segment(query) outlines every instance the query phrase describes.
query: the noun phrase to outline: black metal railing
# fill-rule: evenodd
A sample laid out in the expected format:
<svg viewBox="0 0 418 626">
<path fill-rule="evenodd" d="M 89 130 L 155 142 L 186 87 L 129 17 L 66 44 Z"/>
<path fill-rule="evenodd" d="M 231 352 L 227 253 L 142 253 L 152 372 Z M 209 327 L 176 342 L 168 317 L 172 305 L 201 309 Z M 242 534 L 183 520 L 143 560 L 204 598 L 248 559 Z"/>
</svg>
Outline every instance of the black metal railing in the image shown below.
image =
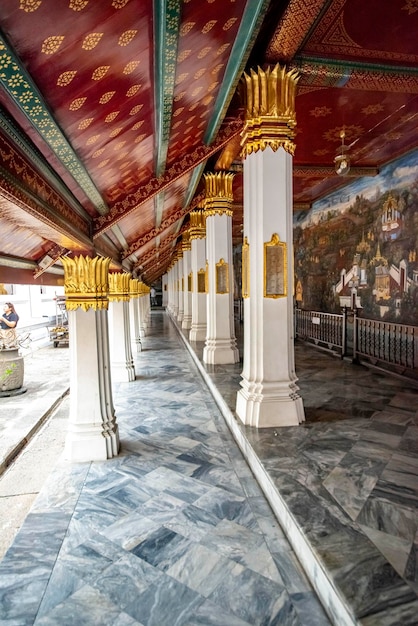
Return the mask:
<svg viewBox="0 0 418 626">
<path fill-rule="evenodd" d="M 400 324 L 362 318 L 357 315 L 357 311 L 344 309 L 342 314 L 333 314 L 295 309 L 295 335 L 299 338 L 336 353 L 342 357 L 351 357 L 354 362 L 367 362 L 372 365 L 386 369 L 403 376 L 418 380 L 418 326 Z"/>
</svg>

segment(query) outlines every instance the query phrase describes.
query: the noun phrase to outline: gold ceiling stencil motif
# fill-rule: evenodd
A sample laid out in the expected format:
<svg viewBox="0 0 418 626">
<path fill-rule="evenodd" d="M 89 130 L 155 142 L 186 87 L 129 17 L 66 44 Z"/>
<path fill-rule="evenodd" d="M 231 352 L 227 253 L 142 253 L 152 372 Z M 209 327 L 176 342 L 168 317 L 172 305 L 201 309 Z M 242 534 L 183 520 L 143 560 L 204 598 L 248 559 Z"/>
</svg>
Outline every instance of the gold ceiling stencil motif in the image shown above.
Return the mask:
<svg viewBox="0 0 418 626">
<path fill-rule="evenodd" d="M 196 80 L 200 78 L 201 76 L 205 74 L 206 70 L 206 68 L 201 68 L 201 69 L 197 71 L 194 75 L 194 80 Z"/>
<path fill-rule="evenodd" d="M 116 9 L 120 9 L 124 7 L 129 1 L 130 0 L 113 0 L 112 2 L 112 6 Z"/>
<path fill-rule="evenodd" d="M 100 148 L 92 154 L 92 158 L 98 158 L 105 150 L 105 148 Z"/>
<path fill-rule="evenodd" d="M 366 107 L 363 108 L 362 111 L 363 114 L 368 115 L 375 114 L 383 111 L 384 109 L 383 105 L 380 103 L 378 103 L 373 105 L 371 104 Z"/>
<path fill-rule="evenodd" d="M 132 61 L 128 63 L 123 70 L 123 74 L 128 75 L 132 73 L 136 68 L 139 64 L 139 61 Z"/>
<path fill-rule="evenodd" d="M 86 143 L 87 145 L 91 145 L 97 142 L 100 137 L 100 134 L 99 134 L 97 135 L 96 135 L 89 137 Z"/>
<path fill-rule="evenodd" d="M 181 52 L 178 56 L 178 62 L 181 62 L 188 58 L 191 55 L 192 51 L 193 50 L 189 49 Z"/>
<path fill-rule="evenodd" d="M 114 148 L 115 150 L 119 150 L 123 148 L 126 143 L 126 141 L 122 141 L 118 143 Z"/>
<path fill-rule="evenodd" d="M 118 44 L 118 45 L 122 46 L 126 46 L 133 40 L 136 35 L 138 31 L 136 30 L 129 30 L 122 33 L 123 34 L 119 37 Z"/>
<path fill-rule="evenodd" d="M 120 127 L 115 129 L 110 133 L 110 135 L 108 136 L 112 137 L 112 138 L 117 136 L 123 129 Z"/>
<path fill-rule="evenodd" d="M 104 123 L 109 123 L 113 121 L 119 115 L 120 111 L 114 111 L 106 116 L 104 121 L 106 122 Z"/>
<path fill-rule="evenodd" d="M 204 87 L 200 86 L 198 87 L 194 90 L 193 90 L 191 95 L 193 96 L 191 97 L 196 97 L 202 90 L 203 88 Z"/>
<path fill-rule="evenodd" d="M 126 97 L 130 97 L 136 94 L 139 90 L 141 86 L 142 85 L 137 84 L 132 86 L 131 86 L 126 93 Z"/>
<path fill-rule="evenodd" d="M 101 104 L 105 104 L 110 101 L 110 99 L 114 96 L 116 92 L 115 91 L 112 91 L 104 93 L 99 100 L 100 105 Z"/>
<path fill-rule="evenodd" d="M 71 82 L 77 73 L 77 69 L 72 71 L 68 71 L 61 73 L 57 80 L 57 86 L 66 86 L 71 83 Z"/>
<path fill-rule="evenodd" d="M 98 81 L 102 79 L 106 74 L 110 68 L 110 66 L 101 66 L 97 68 L 93 72 L 92 76 L 92 80 Z"/>
<path fill-rule="evenodd" d="M 102 168 L 106 166 L 109 162 L 110 159 L 107 159 L 99 163 L 98 168 Z"/>
<path fill-rule="evenodd" d="M 75 111 L 81 108 L 85 102 L 87 98 L 85 97 L 81 97 L 83 98 L 78 98 L 72 101 L 69 106 L 69 110 L 74 111 Z"/>
<path fill-rule="evenodd" d="M 129 115 L 131 116 L 135 115 L 140 112 L 143 107 L 143 104 L 139 104 L 141 105 L 137 105 L 130 110 Z"/>
<path fill-rule="evenodd" d="M 406 0 L 406 4 L 402 7 L 402 10 L 406 10 L 408 13 L 410 15 L 418 11 L 418 0 Z"/>
<path fill-rule="evenodd" d="M 50 55 L 55 53 L 61 45 L 65 37 L 63 36 L 50 36 L 44 40 L 41 50 L 44 54 Z"/>
<path fill-rule="evenodd" d="M 174 111 L 173 116 L 173 117 L 177 117 L 178 116 L 184 111 L 184 107 L 180 107 Z"/>
<path fill-rule="evenodd" d="M 135 143 L 140 143 L 144 138 L 145 140 L 146 134 L 141 134 L 143 135 L 139 135 L 135 140 Z"/>
<path fill-rule="evenodd" d="M 186 73 L 182 73 L 184 74 L 180 74 L 176 79 L 175 84 L 178 85 L 182 83 L 188 76 L 190 74 Z"/>
<path fill-rule="evenodd" d="M 315 118 L 324 117 L 332 113 L 331 108 L 330 108 L 326 106 L 323 106 L 319 107 L 315 107 L 314 109 L 310 110 L 310 115 L 314 116 Z"/>
<path fill-rule="evenodd" d="M 237 20 L 237 18 L 231 18 L 224 24 L 223 29 L 225 31 L 229 30 L 234 25 Z"/>
<path fill-rule="evenodd" d="M 220 56 L 222 54 L 230 47 L 230 43 L 226 43 L 219 47 L 216 53 L 216 56 Z"/>
<path fill-rule="evenodd" d="M 25 11 L 26 12 L 33 12 L 37 10 L 42 3 L 42 0 L 20 0 L 20 9 Z"/>
<path fill-rule="evenodd" d="M 144 124 L 144 120 L 142 120 L 137 122 L 132 126 L 132 130 L 137 130 Z"/>
<path fill-rule="evenodd" d="M 87 118 L 79 123 L 78 128 L 81 130 L 87 129 L 89 125 L 93 122 L 94 118 Z"/>
<path fill-rule="evenodd" d="M 195 24 L 195 22 L 187 22 L 181 26 L 180 31 L 180 35 L 181 37 L 186 35 L 187 34 L 194 28 Z"/>
<path fill-rule="evenodd" d="M 214 27 L 217 22 L 217 20 L 212 20 L 208 22 L 207 22 L 202 29 L 202 34 L 206 34 L 207 33 Z"/>
<path fill-rule="evenodd" d="M 91 33 L 84 38 L 82 45 L 82 49 L 87 50 L 91 50 L 95 48 L 98 44 L 103 36 L 103 33 Z"/>
<path fill-rule="evenodd" d="M 69 8 L 75 11 L 80 11 L 84 9 L 87 5 L 89 1 L 90 0 L 70 0 L 69 4 Z"/>
</svg>

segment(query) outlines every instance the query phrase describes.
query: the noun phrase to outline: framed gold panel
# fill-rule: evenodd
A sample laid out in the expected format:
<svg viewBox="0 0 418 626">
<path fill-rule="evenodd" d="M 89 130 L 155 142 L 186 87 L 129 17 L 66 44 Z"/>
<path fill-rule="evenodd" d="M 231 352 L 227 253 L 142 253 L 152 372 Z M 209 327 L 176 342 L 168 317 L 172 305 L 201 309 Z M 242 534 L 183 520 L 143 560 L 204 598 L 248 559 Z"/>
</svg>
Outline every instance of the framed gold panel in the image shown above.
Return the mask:
<svg viewBox="0 0 418 626">
<path fill-rule="evenodd" d="M 279 298 L 287 296 L 287 243 L 281 242 L 278 235 L 275 232 L 269 242 L 264 243 L 264 297 L 271 298 Z"/>
<path fill-rule="evenodd" d="M 193 290 L 193 275 L 191 271 L 188 276 L 188 292 L 192 292 Z"/>
<path fill-rule="evenodd" d="M 249 245 L 247 237 L 245 237 L 242 247 L 242 298 L 248 298 L 250 294 L 250 281 L 249 250 Z"/>
<path fill-rule="evenodd" d="M 224 294 L 229 293 L 229 268 L 227 264 L 222 257 L 216 265 L 216 294 Z"/>
<path fill-rule="evenodd" d="M 206 285 L 206 273 L 205 269 L 201 268 L 198 272 L 197 279 L 197 289 L 198 293 L 205 293 L 207 292 Z"/>
</svg>

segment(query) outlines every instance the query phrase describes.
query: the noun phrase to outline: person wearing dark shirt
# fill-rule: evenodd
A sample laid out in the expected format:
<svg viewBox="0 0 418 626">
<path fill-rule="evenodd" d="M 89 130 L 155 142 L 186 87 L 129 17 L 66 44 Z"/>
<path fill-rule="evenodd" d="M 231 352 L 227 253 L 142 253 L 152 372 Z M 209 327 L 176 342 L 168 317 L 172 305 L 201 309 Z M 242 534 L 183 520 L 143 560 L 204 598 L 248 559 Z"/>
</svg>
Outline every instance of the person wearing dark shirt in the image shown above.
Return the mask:
<svg viewBox="0 0 418 626">
<path fill-rule="evenodd" d="M 13 303 L 7 302 L 4 306 L 4 311 L 3 316 L 0 317 L 0 328 L 4 330 L 15 328 L 19 319 L 19 317 L 16 312 Z"/>
</svg>

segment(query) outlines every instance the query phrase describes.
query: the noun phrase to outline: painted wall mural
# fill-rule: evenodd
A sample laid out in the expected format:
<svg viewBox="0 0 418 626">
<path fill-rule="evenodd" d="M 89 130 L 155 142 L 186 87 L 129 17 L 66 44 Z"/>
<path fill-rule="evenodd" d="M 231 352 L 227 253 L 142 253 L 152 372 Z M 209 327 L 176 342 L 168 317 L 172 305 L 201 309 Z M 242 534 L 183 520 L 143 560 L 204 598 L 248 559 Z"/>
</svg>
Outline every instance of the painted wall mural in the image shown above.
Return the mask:
<svg viewBox="0 0 418 626">
<path fill-rule="evenodd" d="M 346 186 L 314 204 L 308 214 L 296 215 L 294 225 L 295 279 L 295 296 L 297 304 L 300 308 L 329 312 L 341 312 L 341 307 L 358 308 L 362 317 L 418 325 L 418 149 L 408 155 L 385 166 L 378 175 L 372 178 L 363 178 Z"/>
</svg>

